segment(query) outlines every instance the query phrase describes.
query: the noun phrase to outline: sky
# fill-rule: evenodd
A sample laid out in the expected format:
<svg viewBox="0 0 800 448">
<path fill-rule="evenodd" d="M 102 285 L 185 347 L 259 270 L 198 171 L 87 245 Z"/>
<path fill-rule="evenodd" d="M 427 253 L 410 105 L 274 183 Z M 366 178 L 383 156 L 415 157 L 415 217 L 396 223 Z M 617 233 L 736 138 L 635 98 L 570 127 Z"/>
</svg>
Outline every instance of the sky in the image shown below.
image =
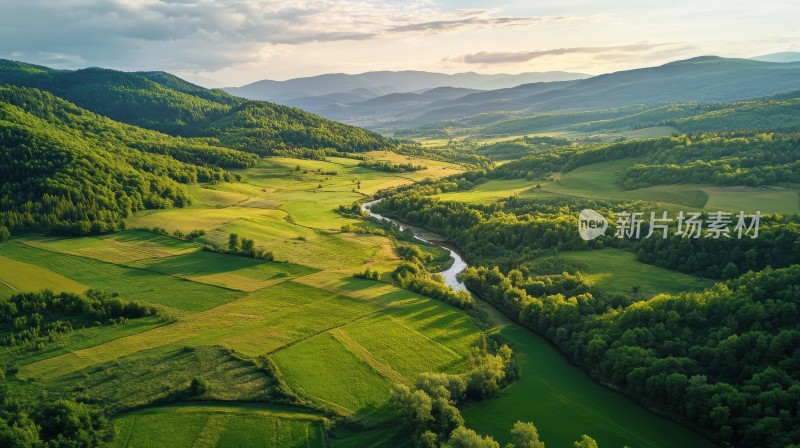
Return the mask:
<svg viewBox="0 0 800 448">
<path fill-rule="evenodd" d="M 595 74 L 655 65 L 701 55 L 747 57 L 783 51 L 800 51 L 800 3 L 795 0 L 542 0 L 485 1 L 463 0 L 380 1 L 349 0 L 0 0 L 0 57 L 69 70 L 92 66 L 130 71 L 163 70 L 208 87 L 238 86 L 264 79 L 281 80 L 327 73 L 359 73 L 376 70 L 423 70 L 441 72 L 518 73 L 556 70 Z"/>
</svg>

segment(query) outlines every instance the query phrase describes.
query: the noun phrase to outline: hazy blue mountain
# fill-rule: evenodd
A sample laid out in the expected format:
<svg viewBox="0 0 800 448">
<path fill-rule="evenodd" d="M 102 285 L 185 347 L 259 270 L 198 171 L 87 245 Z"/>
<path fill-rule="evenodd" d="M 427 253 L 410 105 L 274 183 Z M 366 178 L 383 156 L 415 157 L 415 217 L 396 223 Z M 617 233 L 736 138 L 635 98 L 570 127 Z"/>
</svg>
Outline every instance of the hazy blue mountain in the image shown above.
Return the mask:
<svg viewBox="0 0 800 448">
<path fill-rule="evenodd" d="M 565 83 L 544 83 L 520 86 L 515 88 L 471 94 L 452 101 L 431 104 L 424 113 L 405 122 L 413 127 L 445 120 L 461 120 L 487 112 L 507 114 L 511 117 L 527 116 L 564 110 L 581 111 L 614 108 L 636 104 L 649 105 L 691 101 L 709 102 L 742 100 L 769 96 L 800 89 L 800 62 L 778 63 L 704 56 L 665 64 L 661 66 L 617 72 Z"/>
<path fill-rule="evenodd" d="M 585 74 L 564 72 L 535 72 L 512 75 L 506 74 L 480 74 L 472 72 L 449 74 L 420 71 L 375 71 L 358 74 L 345 74 L 339 73 L 292 79 L 284 81 L 263 80 L 237 88 L 226 88 L 228 92 L 245 98 L 281 102 L 288 100 L 341 93 L 348 93 L 358 89 L 367 89 L 375 92 L 375 97 L 390 93 L 414 92 L 443 86 L 486 90 L 511 87 L 527 83 L 582 79 L 590 76 Z"/>
<path fill-rule="evenodd" d="M 770 53 L 772 54 L 763 55 L 750 58 L 750 59 L 759 61 L 783 63 L 788 62 L 795 62 L 800 61 L 800 52 L 794 51 L 787 51 L 789 52 Z"/>
</svg>

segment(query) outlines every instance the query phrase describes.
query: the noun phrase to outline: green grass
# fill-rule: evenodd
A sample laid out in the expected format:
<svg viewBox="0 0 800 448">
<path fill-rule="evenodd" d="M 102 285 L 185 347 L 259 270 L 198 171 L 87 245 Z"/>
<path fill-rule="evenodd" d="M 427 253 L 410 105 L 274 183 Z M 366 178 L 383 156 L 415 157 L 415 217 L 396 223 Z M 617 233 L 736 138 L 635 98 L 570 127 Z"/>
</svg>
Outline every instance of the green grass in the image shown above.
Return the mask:
<svg viewBox="0 0 800 448">
<path fill-rule="evenodd" d="M 102 344 L 119 338 L 143 332 L 165 324 L 155 317 L 147 317 L 131 320 L 125 324 L 95 326 L 77 329 L 52 343 L 46 345 L 44 349 L 33 352 L 15 350 L 4 347 L 0 352 L 4 362 L 15 363 L 22 365 L 69 353 L 75 350 L 79 350 Z"/>
<path fill-rule="evenodd" d="M 800 202 L 799 189 L 730 187 L 726 188 L 719 187 L 704 189 L 709 195 L 709 201 L 705 208 L 711 211 L 721 210 L 735 213 L 739 211 L 750 213 L 757 211 L 764 213 L 771 213 L 792 214 L 800 212 Z"/>
<path fill-rule="evenodd" d="M 368 363 L 359 358 L 329 333 L 324 333 L 296 344 L 275 354 L 273 358 L 289 383 L 295 391 L 324 405 L 331 405 L 335 409 L 348 414 L 357 412 L 368 415 L 385 412 L 384 408 L 391 394 L 392 383 L 373 370 Z"/>
<path fill-rule="evenodd" d="M 111 361 L 143 351 L 176 344 L 193 346 L 220 345 L 234 350 L 246 356 L 257 356 L 280 348 L 378 311 L 381 304 L 379 298 L 371 301 L 342 296 L 309 286 L 288 281 L 258 291 L 240 299 L 209 310 L 185 316 L 175 323 L 87 348 L 26 365 L 20 371 L 21 377 L 50 379 L 94 365 Z"/>
<path fill-rule="evenodd" d="M 238 448 L 253 447 L 298 448 L 325 447 L 326 439 L 322 418 L 314 414 L 276 405 L 234 404 L 215 404 L 197 403 L 147 408 L 131 412 L 114 419 L 117 436 L 110 446 L 121 448 L 158 447 L 225 447 Z"/>
<path fill-rule="evenodd" d="M 231 301 L 242 295 L 242 293 L 208 285 L 201 284 L 146 270 L 130 268 L 82 257 L 53 252 L 29 246 L 20 242 L 13 241 L 0 246 L 3 254 L 7 257 L 34 264 L 90 287 L 119 293 L 128 300 L 137 300 L 185 311 L 202 311 Z"/>
<path fill-rule="evenodd" d="M 205 346 L 190 348 L 174 344 L 154 350 L 145 350 L 123 358 L 93 365 L 60 377 L 48 383 L 50 391 L 69 396 L 90 396 L 101 401 L 108 410 L 115 413 L 151 404 L 187 391 L 193 378 L 202 377 L 207 381 L 208 387 L 206 393 L 193 399 L 228 401 L 266 401 L 270 399 L 270 392 L 277 383 L 274 378 L 251 362 L 233 356 L 228 350 L 215 346 Z"/>
<path fill-rule="evenodd" d="M 661 293 L 677 294 L 683 292 L 705 289 L 712 285 L 713 281 L 650 265 L 637 261 L 634 253 L 617 249 L 608 248 L 600 250 L 561 253 L 557 256 L 565 261 L 578 267 L 588 281 L 593 285 L 604 291 L 623 294 L 631 292 L 634 287 L 638 287 L 641 294 L 648 297 Z"/>
<path fill-rule="evenodd" d="M 116 264 L 125 264 L 139 260 L 160 258 L 192 252 L 200 249 L 196 245 L 147 231 L 134 230 L 99 236 L 75 238 L 38 238 L 25 240 L 26 244 L 52 251 L 85 257 Z"/>
<path fill-rule="evenodd" d="M 516 325 L 509 325 L 500 330 L 501 335 L 512 343 L 521 365 L 522 377 L 502 392 L 499 398 L 468 405 L 462 412 L 467 426 L 483 434 L 490 434 L 503 445 L 509 441 L 509 430 L 516 421 L 534 422 L 543 441 L 549 446 L 568 447 L 585 433 L 593 437 L 601 447 L 615 447 L 630 446 L 639 448 L 686 447 L 698 448 L 713 447 L 710 443 L 683 427 L 644 410 L 638 405 L 621 395 L 597 384 L 578 368 L 570 364 L 547 341 Z"/>
<path fill-rule="evenodd" d="M 185 277 L 197 282 L 212 284 L 243 291 L 253 291 L 276 283 L 283 280 L 316 272 L 316 269 L 296 264 L 268 262 L 247 257 L 229 255 L 203 251 L 198 251 L 180 255 L 136 262 L 133 266 L 173 276 Z"/>
<path fill-rule="evenodd" d="M 752 213 L 759 209 L 762 213 L 774 213 L 791 214 L 800 212 L 800 191 L 795 187 L 719 187 L 691 184 L 659 185 L 641 189 L 623 190 L 617 183 L 618 176 L 626 167 L 635 162 L 635 159 L 621 159 L 585 165 L 561 174 L 556 180 L 527 180 L 523 179 L 503 180 L 491 180 L 477 186 L 472 190 L 439 194 L 439 199 L 475 203 L 500 200 L 516 194 L 525 199 L 543 199 L 557 197 L 568 197 L 588 199 L 639 200 L 651 203 L 654 210 L 685 211 L 703 210 L 712 211 L 719 210 L 737 212 L 741 210 Z"/>
<path fill-rule="evenodd" d="M 0 255 L 0 298 L 10 296 L 17 292 L 24 291 L 37 291 L 43 289 L 50 289 L 54 291 L 63 291 L 80 293 L 86 291 L 90 287 L 45 268 L 32 264 Z M 8 254 L 8 249 L 12 247 L 11 243 L 0 244 L 0 254 Z"/>
</svg>

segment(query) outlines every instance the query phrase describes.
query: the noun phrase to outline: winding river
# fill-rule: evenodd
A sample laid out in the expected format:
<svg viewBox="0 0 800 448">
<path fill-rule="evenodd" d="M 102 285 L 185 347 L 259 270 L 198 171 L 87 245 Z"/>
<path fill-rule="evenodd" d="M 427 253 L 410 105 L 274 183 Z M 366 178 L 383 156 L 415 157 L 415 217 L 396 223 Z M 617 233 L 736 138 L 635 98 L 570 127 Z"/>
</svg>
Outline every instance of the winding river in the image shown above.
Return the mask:
<svg viewBox="0 0 800 448">
<path fill-rule="evenodd" d="M 440 273 L 444 278 L 446 284 L 456 291 L 467 290 L 466 286 L 458 279 L 458 275 L 467 268 L 467 264 L 459 254 L 452 249 L 438 242 L 442 240 L 441 236 L 421 228 L 407 225 L 396 220 L 392 219 L 371 211 L 371 206 L 383 200 L 379 199 L 362 204 L 361 208 L 371 216 L 380 220 L 393 223 L 399 227 L 401 231 L 407 229 L 411 230 L 415 238 L 422 242 L 435 245 L 449 251 L 451 257 L 454 261 L 450 268 Z M 424 235 L 424 238 L 419 235 Z"/>
</svg>

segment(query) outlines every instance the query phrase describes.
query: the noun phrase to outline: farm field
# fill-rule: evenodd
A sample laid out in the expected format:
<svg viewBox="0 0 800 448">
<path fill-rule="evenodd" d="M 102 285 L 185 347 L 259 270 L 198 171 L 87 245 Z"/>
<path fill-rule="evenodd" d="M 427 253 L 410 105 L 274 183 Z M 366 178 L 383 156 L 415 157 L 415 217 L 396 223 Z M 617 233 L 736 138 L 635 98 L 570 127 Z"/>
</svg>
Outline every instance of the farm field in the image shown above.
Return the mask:
<svg viewBox="0 0 800 448">
<path fill-rule="evenodd" d="M 121 448 L 170 446 L 175 447 L 226 447 L 235 448 L 245 446 L 272 448 L 293 447 L 325 447 L 326 435 L 321 416 L 273 405 L 235 404 L 215 404 L 199 403 L 148 408 L 124 414 L 114 420 L 117 435 L 111 446 Z"/>
</svg>

